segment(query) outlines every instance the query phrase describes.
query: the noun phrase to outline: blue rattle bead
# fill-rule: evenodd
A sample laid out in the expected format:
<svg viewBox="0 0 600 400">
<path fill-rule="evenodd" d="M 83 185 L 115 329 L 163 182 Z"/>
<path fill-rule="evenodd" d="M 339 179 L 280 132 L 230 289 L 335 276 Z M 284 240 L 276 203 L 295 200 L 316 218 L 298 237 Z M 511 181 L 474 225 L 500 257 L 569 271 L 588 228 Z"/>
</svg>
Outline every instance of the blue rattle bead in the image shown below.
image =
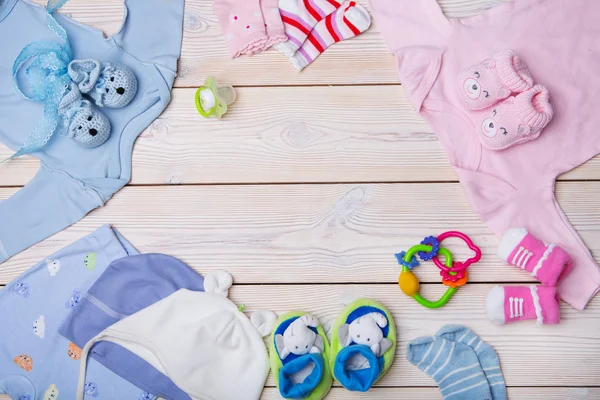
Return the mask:
<svg viewBox="0 0 600 400">
<path fill-rule="evenodd" d="M 433 259 L 433 258 L 438 255 L 440 242 L 437 238 L 433 236 L 430 236 L 425 238 L 419 243 L 422 245 L 427 245 L 432 247 L 432 250 L 429 252 L 419 252 L 418 254 L 422 261 L 429 261 Z"/>
<path fill-rule="evenodd" d="M 414 255 L 409 262 L 405 261 L 404 258 L 407 252 L 403 251 L 401 253 L 395 254 L 395 256 L 399 264 L 410 269 L 411 269 L 420 265 L 416 257 Z"/>
</svg>

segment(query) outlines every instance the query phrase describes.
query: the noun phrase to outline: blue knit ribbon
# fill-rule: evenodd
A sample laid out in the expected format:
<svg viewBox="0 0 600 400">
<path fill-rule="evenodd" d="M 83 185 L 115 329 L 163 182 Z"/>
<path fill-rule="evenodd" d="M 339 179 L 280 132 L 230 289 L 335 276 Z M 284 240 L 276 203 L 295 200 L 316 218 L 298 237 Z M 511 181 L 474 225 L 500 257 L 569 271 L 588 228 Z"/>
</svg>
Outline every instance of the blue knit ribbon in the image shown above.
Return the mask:
<svg viewBox="0 0 600 400">
<path fill-rule="evenodd" d="M 48 28 L 58 36 L 62 43 L 50 41 L 40 41 L 31 43 L 23 48 L 13 65 L 13 87 L 15 92 L 26 99 L 44 103 L 44 116 L 38 123 L 23 145 L 10 159 L 41 150 L 50 140 L 61 124 L 61 118 L 58 112 L 59 104 L 71 82 L 68 72 L 68 66 L 73 58 L 72 50 L 65 30 L 52 15 L 69 0 L 49 0 L 47 6 L 47 20 Z M 26 63 L 30 63 L 26 70 L 26 75 L 32 95 L 26 95 L 18 79 L 18 73 Z"/>
</svg>

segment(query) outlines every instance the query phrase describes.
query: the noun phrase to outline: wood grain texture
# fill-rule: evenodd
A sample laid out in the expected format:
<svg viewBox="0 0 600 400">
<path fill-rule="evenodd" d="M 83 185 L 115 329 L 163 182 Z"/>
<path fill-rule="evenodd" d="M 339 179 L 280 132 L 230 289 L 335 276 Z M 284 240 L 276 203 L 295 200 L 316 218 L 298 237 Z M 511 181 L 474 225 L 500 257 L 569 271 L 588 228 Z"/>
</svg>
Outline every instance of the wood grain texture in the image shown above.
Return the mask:
<svg viewBox="0 0 600 400">
<path fill-rule="evenodd" d="M 532 277 L 516 268 L 502 265 L 495 256 L 498 240 L 471 210 L 458 183 L 435 184 L 351 185 L 181 186 L 133 187 L 122 189 L 107 206 L 94 212 L 79 223 L 5 262 L 0 269 L 0 283 L 6 283 L 45 257 L 105 224 L 111 223 L 142 252 L 163 252 L 180 258 L 201 272 L 216 268 L 229 270 L 239 283 L 300 283 L 396 282 L 399 271 L 394 254 L 420 242 L 424 236 L 457 229 L 469 234 L 482 249 L 484 256 L 481 262 L 469 269 L 471 282 L 514 281 L 530 281 Z M 558 198 L 568 216 L 594 254 L 600 255 L 600 211 L 596 202 L 600 195 L 600 182 L 590 183 L 562 183 L 558 185 Z M 438 270 L 427 262 L 417 272 L 422 282 L 440 282 Z M 449 244 L 458 259 L 465 259 L 469 254 L 464 248 Z M 16 189 L 0 189 L 0 199 L 9 196 Z"/>
<path fill-rule="evenodd" d="M 238 100 L 223 120 L 203 119 L 194 108 L 194 89 L 174 89 L 172 102 L 164 113 L 138 139 L 134 148 L 132 184 L 200 184 L 223 183 L 375 182 L 456 181 L 456 177 L 432 128 L 414 111 L 401 86 L 365 86 L 361 87 L 279 87 L 238 89 Z M 26 184 L 38 170 L 38 160 L 24 157 L 0 164 L 0 185 L 20 186 Z M 566 180 L 600 179 L 600 156 L 560 178 Z M 6 147 L 0 147 L 0 158 L 8 157 L 11 153 Z"/>
<path fill-rule="evenodd" d="M 111 223 L 142 252 L 163 252 L 180 258 L 203 274 L 212 269 L 228 269 L 236 279 L 230 297 L 249 311 L 268 309 L 281 313 L 297 308 L 316 314 L 329 332 L 344 293 L 382 300 L 394 314 L 400 338 L 396 361 L 389 374 L 366 394 L 355 394 L 336 386 L 327 399 L 442 399 L 432 379 L 405 361 L 407 341 L 423 335 L 430 335 L 446 323 L 467 324 L 498 350 L 512 400 L 600 400 L 598 377 L 600 373 L 600 300 L 594 298 L 583 313 L 562 305 L 561 325 L 542 327 L 527 322 L 498 328 L 485 320 L 484 298 L 495 282 L 533 282 L 528 274 L 500 264 L 494 255 L 498 241 L 472 211 L 432 129 L 414 111 L 397 80 L 394 56 L 386 48 L 375 21 L 369 32 L 334 46 L 303 72 L 297 74 L 285 57 L 275 51 L 231 61 L 210 0 L 186 0 L 182 54 L 171 105 L 139 138 L 134 149 L 132 185 L 119 192 L 113 200 L 78 223 L 0 265 L 0 286 L 9 282 L 36 263 L 105 223 Z M 472 284 L 462 289 L 443 310 L 426 310 L 402 294 L 395 283 L 399 269 L 392 254 L 419 242 L 424 236 L 456 228 L 472 236 L 485 252 L 482 262 L 469 270 Z M 571 182 L 575 180 L 600 180 L 600 156 L 560 178 L 556 194 L 571 222 L 595 255 L 600 255 L 600 182 Z M 193 93 L 209 74 L 237 87 L 238 100 L 224 120 L 202 120 L 193 106 Z M 70 0 L 61 11 L 110 35 L 119 30 L 123 16 L 123 0 Z M 14 193 L 36 173 L 38 161 L 26 157 L 0 165 L 0 201 Z M 448 16 L 471 16 L 504 0 L 438 0 Z M 425 264 L 417 270 L 424 296 L 434 298 L 444 290 L 434 266 Z M 261 399 L 280 399 L 271 377 Z M 450 247 L 460 260 L 468 254 L 452 243 Z M 0 160 L 12 153 L 0 146 Z M 368 8 L 367 0 L 357 0 Z"/>
<path fill-rule="evenodd" d="M 362 393 L 350 392 L 342 388 L 333 388 L 326 397 L 327 400 L 361 400 L 367 398 L 377 400 L 442 400 L 442 396 L 437 388 L 373 388 L 366 394 Z M 565 388 L 550 387 L 546 388 L 524 387 L 513 387 L 508 389 L 508 398 L 511 400 L 600 400 L 600 389 L 596 388 L 583 388 L 579 387 Z M 267 388 L 263 393 L 262 400 L 281 400 L 282 398 L 276 388 Z"/>
<path fill-rule="evenodd" d="M 395 59 L 387 49 L 379 32 L 375 21 L 369 31 L 353 39 L 339 43 L 327 50 L 321 57 L 302 73 L 297 73 L 285 56 L 272 49 L 253 57 L 242 57 L 232 61 L 227 53 L 225 41 L 212 7 L 213 0 L 185 0 L 184 34 L 178 81 L 176 87 L 196 87 L 202 84 L 208 74 L 215 75 L 221 80 L 237 85 L 250 86 L 272 85 L 359 84 L 397 83 Z M 120 29 L 123 13 L 122 0 L 72 0 L 60 11 L 70 15 L 78 21 L 100 28 L 109 36 Z M 441 0 L 441 4 L 447 15 L 459 17 L 472 15 L 502 2 L 502 0 L 474 0 L 466 2 L 461 0 Z M 357 1 L 368 9 L 370 8 L 367 0 Z M 35 0 L 44 5 L 45 0 Z"/>
<path fill-rule="evenodd" d="M 378 400 L 396 400 L 400 399 L 413 400 L 417 399 L 422 400 L 441 400 L 442 396 L 437 388 L 373 388 L 366 394 L 362 393 L 350 392 L 342 388 L 332 388 L 326 398 L 328 400 L 358 400 L 365 399 L 367 395 L 369 399 Z M 511 400 L 600 400 L 600 389 L 596 388 L 574 387 L 548 387 L 544 388 L 528 387 L 513 387 L 508 389 L 508 395 Z M 281 400 L 278 390 L 274 388 L 266 388 L 263 392 L 261 400 Z M 0 400 L 11 400 L 9 396 L 0 394 Z"/>
<path fill-rule="evenodd" d="M 377 386 L 405 387 L 435 386 L 435 381 L 406 361 L 406 346 L 409 341 L 422 336 L 432 336 L 445 324 L 467 325 L 498 352 L 505 380 L 509 386 L 597 386 L 600 372 L 600 358 L 590 350 L 600 348 L 600 299 L 596 298 L 589 304 L 584 313 L 574 310 L 563 303 L 561 307 L 561 324 L 552 326 L 540 326 L 533 321 L 497 326 L 487 320 L 485 314 L 485 297 L 493 285 L 472 285 L 441 309 L 435 310 L 426 309 L 401 293 L 396 285 L 373 285 L 336 285 L 234 286 L 229 297 L 237 304 L 244 304 L 247 312 L 265 309 L 272 310 L 279 314 L 291 310 L 302 310 L 316 315 L 330 337 L 333 322 L 341 310 L 341 297 L 348 294 L 375 299 L 385 305 L 392 313 L 397 327 L 398 343 L 395 361 L 387 375 L 378 382 Z M 426 298 L 438 298 L 446 290 L 438 285 L 424 285 L 421 291 Z M 273 386 L 274 382 L 271 376 L 266 385 Z"/>
</svg>

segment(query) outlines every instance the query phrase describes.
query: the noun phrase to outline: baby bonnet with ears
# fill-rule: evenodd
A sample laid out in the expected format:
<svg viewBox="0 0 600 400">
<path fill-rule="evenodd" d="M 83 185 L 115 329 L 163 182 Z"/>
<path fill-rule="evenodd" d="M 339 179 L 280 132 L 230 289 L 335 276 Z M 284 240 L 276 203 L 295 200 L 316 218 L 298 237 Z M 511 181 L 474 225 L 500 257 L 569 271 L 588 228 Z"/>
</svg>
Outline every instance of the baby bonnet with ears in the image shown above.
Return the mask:
<svg viewBox="0 0 600 400">
<path fill-rule="evenodd" d="M 181 289 L 160 301 L 110 326 L 87 343 L 82 352 L 77 400 L 83 400 L 87 358 L 90 349 L 96 342 L 107 341 L 117 343 L 143 359 L 168 377 L 194 400 L 254 400 L 260 397 L 269 372 L 269 361 L 263 337 L 269 334 L 276 318 L 274 313 L 261 311 L 254 313 L 250 319 L 231 301 L 226 297 L 232 282 L 231 276 L 223 271 L 216 271 L 205 276 L 204 292 Z"/>
</svg>

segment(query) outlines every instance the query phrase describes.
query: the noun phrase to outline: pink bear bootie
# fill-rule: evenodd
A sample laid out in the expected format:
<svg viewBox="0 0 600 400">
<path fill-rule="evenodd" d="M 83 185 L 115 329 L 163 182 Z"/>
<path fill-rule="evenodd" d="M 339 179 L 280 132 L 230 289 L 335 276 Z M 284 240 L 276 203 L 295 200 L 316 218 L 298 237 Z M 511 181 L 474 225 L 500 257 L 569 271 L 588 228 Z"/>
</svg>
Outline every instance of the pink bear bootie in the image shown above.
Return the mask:
<svg viewBox="0 0 600 400">
<path fill-rule="evenodd" d="M 559 297 L 556 288 L 541 286 L 495 286 L 489 293 L 486 300 L 486 313 L 489 320 L 494 323 L 501 324 L 526 320 L 536 320 L 538 324 L 558 324 L 560 321 L 560 316 Z"/>
<path fill-rule="evenodd" d="M 521 93 L 533 87 L 533 78 L 527 66 L 514 51 L 505 50 L 484 61 L 480 64 L 472 65 L 458 76 L 457 88 L 459 97 L 464 105 L 469 110 L 482 110 L 490 107 L 507 98 L 513 93 Z"/>
<path fill-rule="evenodd" d="M 569 273 L 572 268 L 572 262 L 570 256 L 561 248 L 553 244 L 547 244 L 537 239 L 530 234 L 523 228 L 515 228 L 507 231 L 504 236 L 498 248 L 498 257 L 508 264 L 514 265 L 529 272 L 544 285 L 551 287 L 555 286 Z"/>
<path fill-rule="evenodd" d="M 550 101 L 549 91 L 543 85 L 535 85 L 534 87 L 514 97 L 509 98 L 493 109 L 489 115 L 481 123 L 479 138 L 483 146 L 491 150 L 499 151 L 523 143 L 536 139 L 540 136 L 542 129 L 546 127 L 553 117 L 554 111 Z"/>
</svg>

